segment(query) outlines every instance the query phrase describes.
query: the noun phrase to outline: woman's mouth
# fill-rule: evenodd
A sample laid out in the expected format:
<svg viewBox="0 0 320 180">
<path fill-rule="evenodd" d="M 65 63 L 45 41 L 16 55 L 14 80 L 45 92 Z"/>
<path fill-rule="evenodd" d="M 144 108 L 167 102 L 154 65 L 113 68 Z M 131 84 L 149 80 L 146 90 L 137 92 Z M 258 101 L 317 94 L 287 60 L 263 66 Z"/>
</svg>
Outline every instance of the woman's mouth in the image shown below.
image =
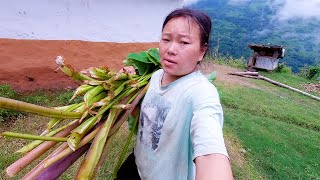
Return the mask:
<svg viewBox="0 0 320 180">
<path fill-rule="evenodd" d="M 178 64 L 172 60 L 168 59 L 163 59 L 164 64 L 168 66 L 169 65 L 171 65 Z"/>
</svg>

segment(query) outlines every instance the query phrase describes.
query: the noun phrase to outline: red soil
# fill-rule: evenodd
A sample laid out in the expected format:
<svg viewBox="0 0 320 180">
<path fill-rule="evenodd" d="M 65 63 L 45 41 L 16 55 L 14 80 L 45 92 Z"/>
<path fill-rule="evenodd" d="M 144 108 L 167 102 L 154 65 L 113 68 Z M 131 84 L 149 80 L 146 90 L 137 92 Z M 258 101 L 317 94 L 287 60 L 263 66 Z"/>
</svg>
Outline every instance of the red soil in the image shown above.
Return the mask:
<svg viewBox="0 0 320 180">
<path fill-rule="evenodd" d="M 26 40 L 4 39 L 0 39 L 0 84 L 11 84 L 15 90 L 20 92 L 38 90 L 52 90 L 77 87 L 79 84 L 60 71 L 55 71 L 57 68 L 55 61 L 56 56 L 60 55 L 64 57 L 65 61 L 77 70 L 86 69 L 90 67 L 97 67 L 101 65 L 104 65 L 114 70 L 119 70 L 123 65 L 122 60 L 124 60 L 128 53 L 137 52 L 148 49 L 152 47 L 158 47 L 158 43 L 121 43 L 99 42 L 52 40 Z"/>
</svg>

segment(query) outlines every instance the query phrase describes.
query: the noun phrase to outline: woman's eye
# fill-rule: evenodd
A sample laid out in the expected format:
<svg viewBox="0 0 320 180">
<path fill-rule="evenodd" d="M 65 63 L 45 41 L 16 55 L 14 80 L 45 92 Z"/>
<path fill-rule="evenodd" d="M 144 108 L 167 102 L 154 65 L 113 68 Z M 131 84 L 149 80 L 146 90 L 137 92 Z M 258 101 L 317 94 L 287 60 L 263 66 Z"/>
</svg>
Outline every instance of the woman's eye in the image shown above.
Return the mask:
<svg viewBox="0 0 320 180">
<path fill-rule="evenodd" d="M 163 38 L 162 41 L 169 42 L 169 39 Z"/>
<path fill-rule="evenodd" d="M 183 41 L 182 40 L 181 44 L 189 44 L 189 42 Z"/>
</svg>

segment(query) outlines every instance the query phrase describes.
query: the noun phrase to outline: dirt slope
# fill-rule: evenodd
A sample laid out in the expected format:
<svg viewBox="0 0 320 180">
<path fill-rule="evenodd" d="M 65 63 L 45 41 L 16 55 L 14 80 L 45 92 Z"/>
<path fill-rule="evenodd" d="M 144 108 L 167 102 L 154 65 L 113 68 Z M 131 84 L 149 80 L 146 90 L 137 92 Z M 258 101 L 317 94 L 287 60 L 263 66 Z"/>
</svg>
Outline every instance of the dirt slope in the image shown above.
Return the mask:
<svg viewBox="0 0 320 180">
<path fill-rule="evenodd" d="M 45 89 L 52 89 L 73 88 L 77 86 L 77 83 L 69 78 L 60 71 L 56 72 L 57 66 L 54 61 L 57 55 L 62 55 L 66 59 L 67 63 L 72 65 L 75 69 L 79 70 L 86 69 L 90 67 L 96 67 L 102 65 L 106 65 L 111 69 L 118 70 L 123 66 L 122 63 L 128 53 L 141 51 L 153 47 L 158 47 L 158 43 L 121 43 L 99 42 L 73 41 L 39 40 L 26 40 L 0 39 L 0 84 L 11 84 L 18 91 L 23 91 Z"/>
</svg>

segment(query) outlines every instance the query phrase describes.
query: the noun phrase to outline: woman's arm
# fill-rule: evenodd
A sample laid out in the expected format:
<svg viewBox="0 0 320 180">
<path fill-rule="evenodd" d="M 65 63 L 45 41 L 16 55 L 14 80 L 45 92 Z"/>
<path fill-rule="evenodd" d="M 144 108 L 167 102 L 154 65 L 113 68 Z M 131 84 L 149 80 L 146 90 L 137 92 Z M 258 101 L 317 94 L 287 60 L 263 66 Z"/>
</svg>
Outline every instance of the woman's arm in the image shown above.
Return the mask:
<svg viewBox="0 0 320 180">
<path fill-rule="evenodd" d="M 200 156 L 195 159 L 196 169 L 196 180 L 232 180 L 233 178 L 229 160 L 225 155 L 221 154 L 212 154 L 208 155 Z"/>
</svg>

